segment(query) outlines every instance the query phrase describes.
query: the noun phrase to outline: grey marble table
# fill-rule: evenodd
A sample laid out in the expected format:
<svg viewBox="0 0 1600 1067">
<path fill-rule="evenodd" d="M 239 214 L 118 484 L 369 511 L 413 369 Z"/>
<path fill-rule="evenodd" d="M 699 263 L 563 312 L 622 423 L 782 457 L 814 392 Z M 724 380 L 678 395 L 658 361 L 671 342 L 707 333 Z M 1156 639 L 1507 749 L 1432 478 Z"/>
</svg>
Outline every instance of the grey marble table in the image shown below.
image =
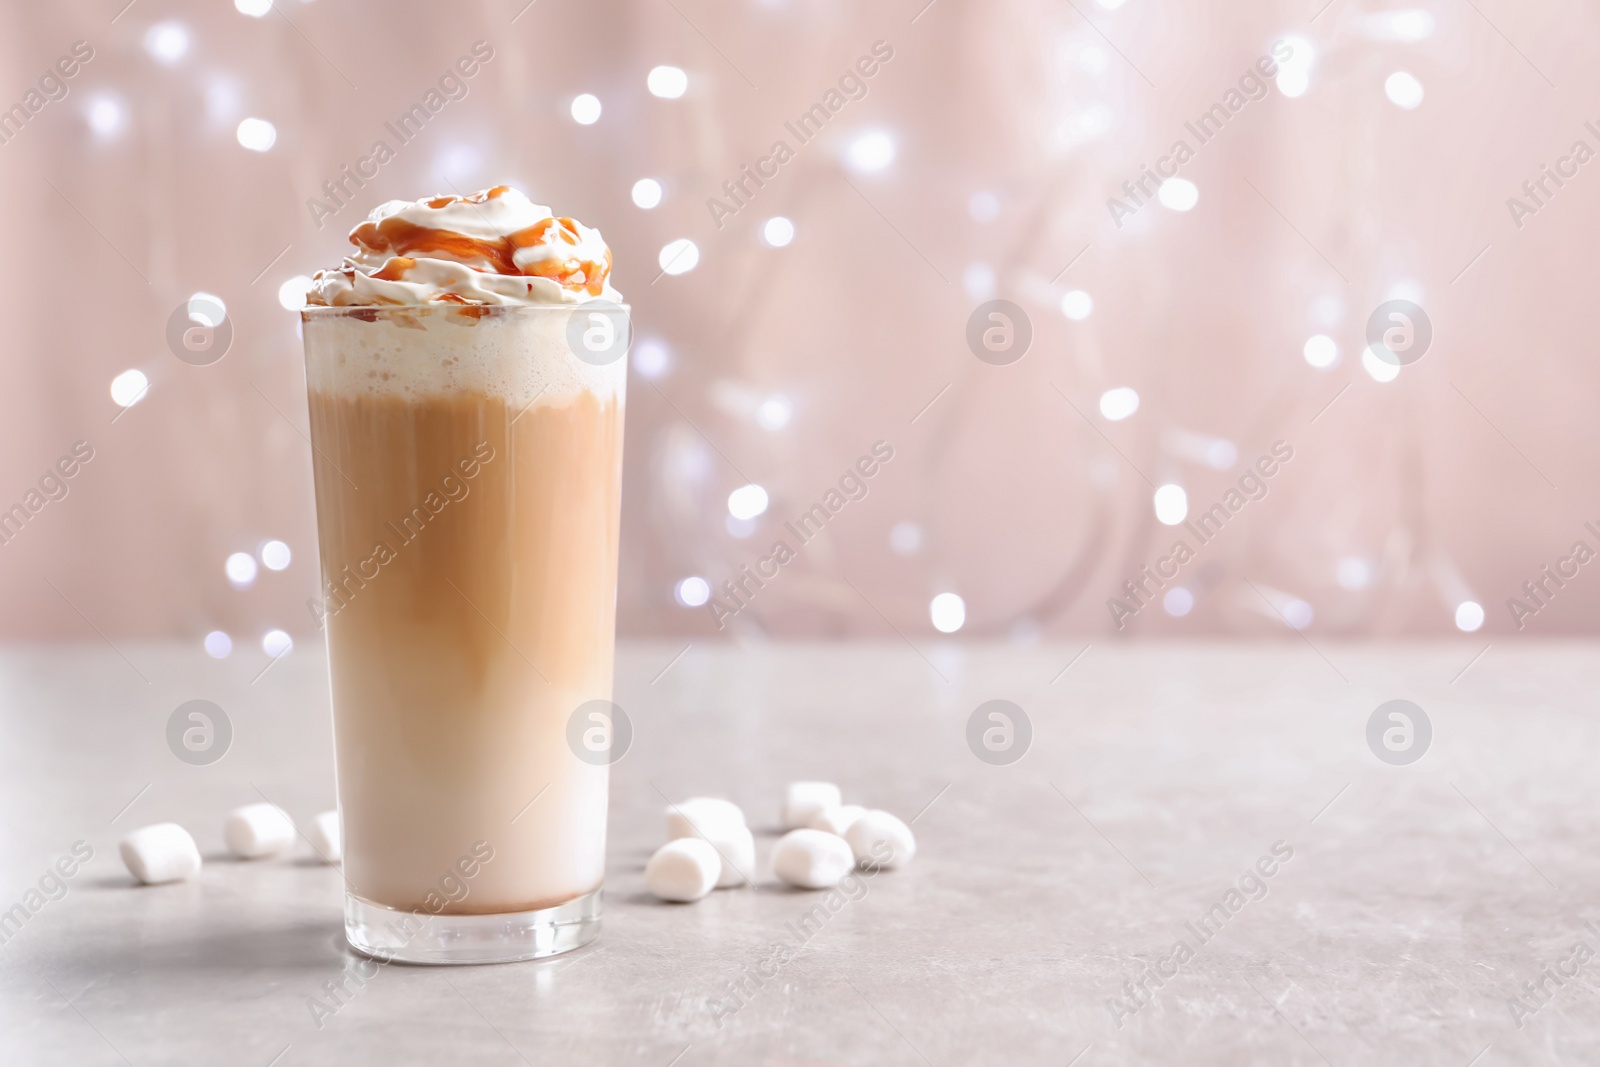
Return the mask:
<svg viewBox="0 0 1600 1067">
<path fill-rule="evenodd" d="M 1600 1063 L 1600 719 L 1594 646 L 1472 643 L 1381 647 L 1298 642 L 1250 646 L 1099 646 L 972 647 L 939 643 L 738 648 L 634 644 L 619 654 L 617 695 L 637 733 L 613 777 L 605 930 L 595 945 L 549 962 L 442 969 L 388 965 L 347 990 L 336 1014 L 317 1020 L 307 1003 L 358 966 L 340 942 L 339 875 L 308 856 L 244 864 L 221 856 L 221 815 L 265 795 L 302 819 L 333 804 L 326 663 L 303 647 L 269 668 L 258 652 L 219 662 L 175 646 L 11 647 L 0 653 L 0 910 L 23 906 L 0 947 L 0 1064 L 101 1064 L 537 1064 L 932 1064 L 1500 1065 Z M 821 897 L 764 883 L 687 906 L 658 905 L 643 891 L 642 864 L 661 836 L 661 795 L 726 794 L 746 806 L 765 856 L 783 781 L 830 777 L 855 800 L 916 817 L 919 857 L 818 914 Z M 209 860 L 196 882 L 135 888 L 115 854 L 123 832 L 163 819 L 189 826 Z M 226 708 L 236 731 L 227 757 L 207 767 L 179 763 L 164 741 L 168 715 L 194 697 Z M 1424 709 L 1433 731 L 1425 756 L 1408 766 L 1383 763 L 1368 746 L 1368 721 L 1379 704 L 1402 697 Z M 1009 766 L 980 761 L 966 740 L 969 716 L 992 698 L 1020 705 L 1033 727 L 1027 753 Z M 59 883 L 49 872 L 79 841 L 94 857 Z"/>
</svg>

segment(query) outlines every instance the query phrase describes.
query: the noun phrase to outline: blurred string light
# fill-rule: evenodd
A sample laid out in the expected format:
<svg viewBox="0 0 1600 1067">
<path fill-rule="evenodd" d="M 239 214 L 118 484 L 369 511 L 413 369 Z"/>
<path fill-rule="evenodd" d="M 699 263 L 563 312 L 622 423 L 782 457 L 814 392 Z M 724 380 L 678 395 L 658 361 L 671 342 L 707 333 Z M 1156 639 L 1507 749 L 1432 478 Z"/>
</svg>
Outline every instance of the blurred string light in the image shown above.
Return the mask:
<svg viewBox="0 0 1600 1067">
<path fill-rule="evenodd" d="M 895 144 L 887 134 L 881 131 L 869 131 L 860 135 L 850 143 L 847 154 L 847 160 L 850 166 L 857 171 L 868 172 L 881 170 L 890 165 L 895 157 Z"/>
<path fill-rule="evenodd" d="M 1231 470 L 1238 461 L 1238 448 L 1232 441 L 1211 434 L 1199 433 L 1179 427 L 1168 427 L 1162 432 L 1161 441 L 1164 450 L 1183 459 L 1217 470 Z"/>
<path fill-rule="evenodd" d="M 1291 597 L 1282 608 L 1282 618 L 1290 627 L 1296 630 L 1303 630 L 1310 626 L 1314 618 L 1314 611 L 1311 605 L 1303 599 Z"/>
<path fill-rule="evenodd" d="M 1414 43 L 1432 36 L 1437 23 L 1431 12 L 1423 9 L 1403 9 L 1372 14 L 1359 18 L 1358 24 L 1366 35 L 1375 40 L 1405 43 Z"/>
<path fill-rule="evenodd" d="M 670 275 L 679 275 L 692 270 L 699 262 L 699 249 L 693 241 L 686 238 L 679 238 L 670 242 L 661 249 L 658 259 L 661 270 Z"/>
<path fill-rule="evenodd" d="M 1350 591 L 1359 591 L 1368 587 L 1371 583 L 1373 576 L 1373 569 L 1368 560 L 1360 557 L 1345 557 L 1340 560 L 1337 566 L 1336 577 L 1341 588 Z"/>
<path fill-rule="evenodd" d="M 187 313 L 190 320 L 204 326 L 215 327 L 220 326 L 226 317 L 226 306 L 221 297 L 202 291 L 192 294 L 187 303 Z"/>
<path fill-rule="evenodd" d="M 698 576 L 689 576 L 679 581 L 674 588 L 674 598 L 680 605 L 693 608 L 705 605 L 710 598 L 710 586 L 705 578 Z"/>
<path fill-rule="evenodd" d="M 1414 278 L 1406 278 L 1395 281 L 1386 287 L 1385 300 L 1407 300 L 1420 305 L 1424 303 L 1425 293 L 1422 284 Z"/>
<path fill-rule="evenodd" d="M 1126 0 L 1097 0 L 1099 6 L 1108 10 L 1115 10 L 1121 6 Z"/>
<path fill-rule="evenodd" d="M 123 408 L 128 408 L 141 401 L 147 395 L 149 383 L 146 374 L 136 369 L 129 369 L 114 377 L 109 388 L 113 401 Z"/>
<path fill-rule="evenodd" d="M 1392 382 L 1399 376 L 1401 368 L 1398 364 L 1392 363 L 1376 355 L 1370 348 L 1363 350 L 1361 361 L 1363 369 L 1376 381 L 1383 383 Z"/>
<path fill-rule="evenodd" d="M 980 190 L 972 194 L 968 202 L 968 209 L 970 217 L 976 222 L 985 223 L 993 221 L 998 217 L 1000 209 L 999 197 L 994 192 L 987 190 Z"/>
<path fill-rule="evenodd" d="M 102 95 L 91 98 L 87 106 L 86 114 L 91 131 L 101 137 L 110 137 L 121 131 L 125 123 L 126 117 L 125 109 L 118 100 L 109 96 Z"/>
<path fill-rule="evenodd" d="M 951 592 L 944 592 L 933 597 L 930 603 L 930 619 L 935 629 L 942 633 L 955 633 L 963 627 L 966 619 L 966 609 L 964 601 L 959 595 Z"/>
<path fill-rule="evenodd" d="M 278 289 L 277 300 L 283 308 L 290 311 L 299 311 L 307 306 L 307 297 L 313 283 L 313 278 L 303 275 L 296 275 L 283 282 Z"/>
<path fill-rule="evenodd" d="M 963 290 L 969 299 L 976 302 L 987 301 L 995 295 L 997 283 L 996 275 L 992 266 L 984 262 L 973 262 L 966 265 L 963 271 Z"/>
<path fill-rule="evenodd" d="M 653 380 L 661 378 L 669 370 L 671 359 L 670 351 L 665 344 L 655 339 L 644 339 L 633 348 L 633 364 L 636 371 L 647 380 Z"/>
<path fill-rule="evenodd" d="M 247 117 L 240 122 L 236 130 L 236 138 L 239 144 L 249 150 L 263 153 L 271 149 L 276 141 L 277 133 L 274 125 L 269 121 L 256 117 Z"/>
<path fill-rule="evenodd" d="M 241 13 L 254 18 L 261 18 L 271 12 L 273 4 L 271 0 L 235 0 L 234 7 Z"/>
<path fill-rule="evenodd" d="M 783 395 L 774 395 L 763 401 L 758 408 L 756 414 L 756 421 L 764 429 L 773 432 L 783 429 L 791 420 L 793 408 L 791 402 Z"/>
<path fill-rule="evenodd" d="M 1315 48 L 1308 39 L 1298 35 L 1288 35 L 1281 40 L 1291 49 L 1290 58 L 1280 61 L 1276 81 L 1279 90 L 1285 97 L 1298 98 L 1309 89 L 1310 77 L 1315 63 L 1316 53 Z"/>
<path fill-rule="evenodd" d="M 279 628 L 267 632 L 262 638 L 262 649 L 269 656 L 275 659 L 287 654 L 293 647 L 292 637 Z"/>
<path fill-rule="evenodd" d="M 289 566 L 292 558 L 292 551 L 286 543 L 280 540 L 270 540 L 261 546 L 259 553 L 262 564 L 272 571 L 283 571 Z"/>
<path fill-rule="evenodd" d="M 791 220 L 782 216 L 776 216 L 766 220 L 762 228 L 762 240 L 770 247 L 785 247 L 793 241 L 795 234 L 795 226 Z"/>
<path fill-rule="evenodd" d="M 1481 604 L 1475 601 L 1467 600 L 1458 605 L 1455 611 L 1454 621 L 1457 628 L 1464 632 L 1475 632 L 1483 626 L 1486 617 L 1484 609 Z"/>
<path fill-rule="evenodd" d="M 650 178 L 643 178 L 634 183 L 631 192 L 632 201 L 637 207 L 647 210 L 652 209 L 660 204 L 663 196 L 663 188 L 657 180 Z"/>
<path fill-rule="evenodd" d="M 205 90 L 205 107 L 208 118 L 220 126 L 232 124 L 243 110 L 242 93 L 238 82 L 229 77 L 212 75 L 207 82 Z"/>
<path fill-rule="evenodd" d="M 1194 603 L 1194 597 L 1189 590 L 1181 586 L 1175 586 L 1164 593 L 1162 604 L 1167 614 L 1174 617 L 1182 617 L 1186 615 L 1192 610 Z"/>
<path fill-rule="evenodd" d="M 1103 393 L 1099 399 L 1099 408 L 1102 415 L 1110 421 L 1122 421 L 1138 411 L 1141 399 L 1135 389 L 1128 387 L 1116 387 Z"/>
<path fill-rule="evenodd" d="M 1389 76 L 1384 83 L 1385 94 L 1391 102 L 1406 110 L 1412 110 L 1420 106 L 1424 97 L 1424 89 L 1416 77 L 1406 71 L 1397 71 Z"/>
<path fill-rule="evenodd" d="M 686 73 L 678 67 L 662 65 L 652 68 L 647 76 L 647 87 L 650 93 L 658 98 L 675 99 L 682 97 L 687 90 L 688 80 Z"/>
<path fill-rule="evenodd" d="M 898 555 L 909 556 L 916 554 L 923 544 L 924 536 L 922 526 L 914 521 L 904 520 L 895 524 L 890 530 L 889 541 L 891 549 Z"/>
<path fill-rule="evenodd" d="M 1337 363 L 1339 352 L 1338 347 L 1331 337 L 1323 334 L 1311 336 L 1304 344 L 1303 353 L 1306 362 L 1314 368 L 1325 369 L 1332 367 Z"/>
<path fill-rule="evenodd" d="M 1171 178 L 1162 182 L 1158 189 L 1157 198 L 1162 205 L 1174 211 L 1187 212 L 1197 204 L 1199 197 L 1198 187 L 1192 182 L 1182 178 Z"/>
<path fill-rule="evenodd" d="M 1175 526 L 1183 523 L 1188 513 L 1187 494 L 1181 486 L 1169 482 L 1157 488 L 1153 496 L 1153 504 L 1157 519 L 1164 525 Z"/>
<path fill-rule="evenodd" d="M 1311 319 L 1316 326 L 1326 329 L 1337 327 L 1344 321 L 1346 312 L 1344 300 L 1336 294 L 1326 294 L 1313 299 L 1308 310 Z"/>
<path fill-rule="evenodd" d="M 146 32 L 143 39 L 144 48 L 155 59 L 165 65 L 175 64 L 188 53 L 190 45 L 190 35 L 186 26 L 180 22 L 168 21 L 152 25 Z"/>
<path fill-rule="evenodd" d="M 1060 306 L 1062 313 L 1071 321 L 1081 321 L 1089 317 L 1093 310 L 1094 304 L 1092 297 L 1086 291 L 1079 289 L 1074 289 L 1063 295 Z"/>
<path fill-rule="evenodd" d="M 226 658 L 232 653 L 233 643 L 231 638 L 225 631 L 215 630 L 208 633 L 204 639 L 204 649 L 210 657 L 216 659 Z"/>
<path fill-rule="evenodd" d="M 598 98 L 592 94 L 585 93 L 578 96 L 572 101 L 570 108 L 571 118 L 581 125 L 591 125 L 598 121 L 602 112 L 602 105 Z"/>
<path fill-rule="evenodd" d="M 769 503 L 768 493 L 761 485 L 751 483 L 740 487 L 731 492 L 727 501 L 728 512 L 733 518 L 741 520 L 751 520 L 765 513 Z"/>
<path fill-rule="evenodd" d="M 469 176 L 479 171 L 482 166 L 482 155 L 478 148 L 469 144 L 459 143 L 445 146 L 434 156 L 431 167 L 431 175 L 438 184 L 454 184 L 471 180 Z"/>
<path fill-rule="evenodd" d="M 243 552 L 235 552 L 227 557 L 225 564 L 225 573 L 231 584 L 240 589 L 247 588 L 253 584 L 258 574 L 257 562 L 251 554 Z"/>
<path fill-rule="evenodd" d="M 1063 131 L 1070 140 L 1077 141 L 1091 139 L 1109 130 L 1112 126 L 1113 116 L 1109 108 L 1103 104 L 1096 103 L 1068 120 Z"/>
</svg>

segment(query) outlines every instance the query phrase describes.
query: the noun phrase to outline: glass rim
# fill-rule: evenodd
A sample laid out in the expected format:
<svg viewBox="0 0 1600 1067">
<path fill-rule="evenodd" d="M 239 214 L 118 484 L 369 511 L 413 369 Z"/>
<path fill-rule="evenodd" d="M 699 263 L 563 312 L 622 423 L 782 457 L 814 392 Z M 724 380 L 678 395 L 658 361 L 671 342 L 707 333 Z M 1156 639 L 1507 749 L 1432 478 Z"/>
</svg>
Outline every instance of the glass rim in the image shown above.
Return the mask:
<svg viewBox="0 0 1600 1067">
<path fill-rule="evenodd" d="M 335 306 L 309 304 L 300 309 L 301 318 L 347 316 L 366 318 L 373 315 L 392 315 L 420 313 L 466 313 L 472 317 L 494 316 L 536 311 L 559 311 L 576 312 L 585 310 L 600 311 L 618 310 L 631 314 L 631 305 L 597 298 L 579 303 L 516 303 L 494 304 L 436 301 L 414 304 L 341 305 Z"/>
</svg>

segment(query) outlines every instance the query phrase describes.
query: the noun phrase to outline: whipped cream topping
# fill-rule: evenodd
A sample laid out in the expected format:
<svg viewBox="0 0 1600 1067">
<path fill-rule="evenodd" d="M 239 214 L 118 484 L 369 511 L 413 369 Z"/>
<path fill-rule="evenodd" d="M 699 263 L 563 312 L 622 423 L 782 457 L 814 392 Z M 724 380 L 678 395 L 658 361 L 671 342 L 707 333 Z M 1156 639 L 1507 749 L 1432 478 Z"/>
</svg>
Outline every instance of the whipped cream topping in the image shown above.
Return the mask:
<svg viewBox="0 0 1600 1067">
<path fill-rule="evenodd" d="M 466 197 L 441 196 L 415 201 L 391 201 L 380 206 L 349 235 L 357 250 L 336 269 L 316 273 L 307 303 L 325 306 L 413 305 L 444 302 L 462 304 L 576 304 L 602 298 L 620 304 L 623 297 L 610 287 L 611 253 L 598 231 L 535 204 L 518 191 L 501 185 Z"/>
</svg>

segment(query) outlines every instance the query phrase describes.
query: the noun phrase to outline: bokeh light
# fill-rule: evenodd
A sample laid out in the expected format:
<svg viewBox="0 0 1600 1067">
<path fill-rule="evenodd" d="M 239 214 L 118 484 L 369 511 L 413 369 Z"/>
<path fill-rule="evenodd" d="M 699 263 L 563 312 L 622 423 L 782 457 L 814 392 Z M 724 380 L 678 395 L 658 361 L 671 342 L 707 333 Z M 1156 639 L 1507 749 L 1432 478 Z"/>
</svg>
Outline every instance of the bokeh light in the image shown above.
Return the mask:
<svg viewBox="0 0 1600 1067">
<path fill-rule="evenodd" d="M 1339 352 L 1336 342 L 1329 336 L 1322 334 L 1311 336 L 1304 344 L 1303 353 L 1306 362 L 1313 367 L 1320 369 L 1330 368 L 1337 363 Z"/>
<path fill-rule="evenodd" d="M 1120 421 L 1129 417 L 1139 410 L 1140 398 L 1136 390 L 1130 387 L 1116 387 L 1103 393 L 1099 400 L 1099 408 L 1102 416 L 1111 421 Z"/>
<path fill-rule="evenodd" d="M 1192 182 L 1182 178 L 1173 178 L 1162 182 L 1157 191 L 1157 198 L 1162 205 L 1174 211 L 1187 212 L 1197 205 L 1199 197 L 1198 187 Z"/>
<path fill-rule="evenodd" d="M 146 32 L 143 41 L 146 51 L 159 62 L 168 65 L 176 64 L 188 53 L 190 46 L 190 35 L 186 26 L 180 22 L 166 21 L 152 25 Z"/>
<path fill-rule="evenodd" d="M 240 145 L 254 152 L 263 153 L 271 149 L 276 142 L 277 134 L 276 128 L 270 121 L 256 117 L 247 117 L 240 122 L 236 130 L 236 139 Z"/>
<path fill-rule="evenodd" d="M 674 588 L 674 598 L 681 605 L 687 607 L 701 607 L 709 601 L 711 590 L 707 580 L 699 576 L 689 576 L 679 581 Z"/>
<path fill-rule="evenodd" d="M 637 207 L 647 210 L 652 209 L 660 204 L 663 196 L 663 189 L 661 184 L 653 178 L 643 178 L 634 183 L 631 192 L 632 201 Z"/>
<path fill-rule="evenodd" d="M 858 136 L 849 146 L 847 157 L 850 166 L 857 171 L 870 172 L 884 169 L 893 162 L 896 152 L 893 140 L 883 131 L 869 131 Z"/>
<path fill-rule="evenodd" d="M 1089 317 L 1095 305 L 1090 294 L 1080 289 L 1074 289 L 1063 295 L 1060 306 L 1062 313 L 1071 321 L 1081 321 Z"/>
<path fill-rule="evenodd" d="M 283 571 L 290 565 L 292 554 L 290 547 L 284 542 L 280 540 L 271 540 L 263 544 L 259 552 L 261 562 L 268 569 L 274 571 Z"/>
<path fill-rule="evenodd" d="M 1389 76 L 1384 83 L 1385 94 L 1391 102 L 1406 110 L 1412 110 L 1420 106 L 1424 97 L 1424 88 L 1416 77 L 1406 71 L 1397 71 Z"/>
<path fill-rule="evenodd" d="M 141 370 L 129 369 L 119 374 L 112 380 L 110 388 L 111 397 L 120 407 L 127 408 L 141 401 L 147 394 L 149 385 L 147 377 Z"/>
<path fill-rule="evenodd" d="M 782 216 L 777 216 L 766 220 L 762 228 L 762 240 L 770 247 L 784 247 L 791 243 L 795 235 L 795 227 L 791 220 Z"/>
<path fill-rule="evenodd" d="M 679 238 L 670 242 L 661 249 L 658 259 L 661 270 L 670 275 L 679 275 L 690 271 L 698 264 L 700 256 L 699 249 L 693 241 L 686 238 Z"/>
<path fill-rule="evenodd" d="M 655 66 L 647 75 L 647 87 L 649 92 L 656 97 L 667 99 L 676 99 L 683 96 L 688 86 L 688 78 L 685 72 L 676 66 Z"/>
<path fill-rule="evenodd" d="M 736 519 L 745 520 L 753 519 L 766 512 L 769 502 L 768 494 L 764 487 L 757 484 L 748 484 L 731 491 L 727 501 L 728 513 Z"/>
<path fill-rule="evenodd" d="M 933 597 L 930 603 L 930 619 L 935 629 L 942 633 L 954 633 L 962 629 L 966 620 L 966 608 L 963 598 L 952 592 L 943 592 Z"/>
<path fill-rule="evenodd" d="M 592 125 L 598 121 L 602 112 L 602 105 L 598 98 L 592 94 L 584 93 L 574 98 L 570 107 L 570 112 L 572 119 L 581 125 Z"/>
<path fill-rule="evenodd" d="M 1156 488 L 1153 497 L 1153 503 L 1157 520 L 1166 525 L 1173 526 L 1181 524 L 1188 514 L 1187 493 L 1180 485 L 1169 483 Z"/>
</svg>

